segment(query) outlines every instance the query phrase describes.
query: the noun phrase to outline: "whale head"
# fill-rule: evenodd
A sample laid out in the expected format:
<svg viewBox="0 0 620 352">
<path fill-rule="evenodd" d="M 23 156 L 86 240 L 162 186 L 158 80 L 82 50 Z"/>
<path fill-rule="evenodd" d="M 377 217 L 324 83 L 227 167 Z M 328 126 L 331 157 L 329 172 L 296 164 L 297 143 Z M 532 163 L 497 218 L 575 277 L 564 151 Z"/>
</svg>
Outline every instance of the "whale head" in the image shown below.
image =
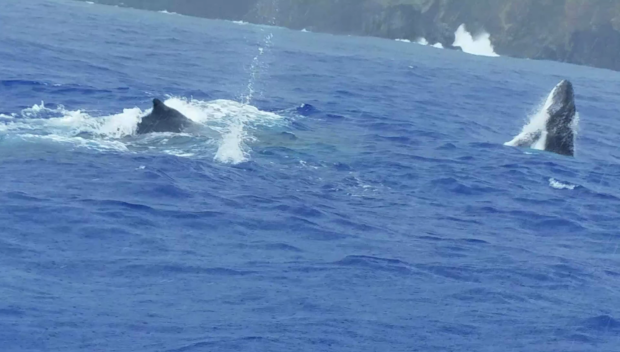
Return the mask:
<svg viewBox="0 0 620 352">
<path fill-rule="evenodd" d="M 557 113 L 561 113 L 562 111 L 566 111 L 571 109 L 575 111 L 574 90 L 573 86 L 570 81 L 566 80 L 562 80 L 559 84 L 557 84 L 551 93 L 549 97 L 548 106 L 548 110 L 550 117 Z"/>
</svg>

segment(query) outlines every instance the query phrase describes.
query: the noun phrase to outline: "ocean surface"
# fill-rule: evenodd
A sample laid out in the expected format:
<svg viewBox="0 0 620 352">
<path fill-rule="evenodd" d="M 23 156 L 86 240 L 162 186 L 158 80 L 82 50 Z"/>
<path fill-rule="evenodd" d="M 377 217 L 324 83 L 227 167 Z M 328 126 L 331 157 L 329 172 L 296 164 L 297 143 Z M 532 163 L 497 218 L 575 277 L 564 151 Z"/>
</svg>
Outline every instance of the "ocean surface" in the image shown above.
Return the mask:
<svg viewBox="0 0 620 352">
<path fill-rule="evenodd" d="M 551 62 L 479 56 L 400 41 L 329 35 L 59 0 L 0 0 L 0 339 L 1 351 L 289 351 L 439 351 L 616 352 L 620 350 L 620 150 L 620 73 Z M 505 146 L 536 113 L 553 87 L 563 78 L 573 81 L 580 118 L 575 158 Z M 202 125 L 196 133 L 134 135 L 139 118 L 148 112 L 153 98 L 160 98 Z"/>
</svg>

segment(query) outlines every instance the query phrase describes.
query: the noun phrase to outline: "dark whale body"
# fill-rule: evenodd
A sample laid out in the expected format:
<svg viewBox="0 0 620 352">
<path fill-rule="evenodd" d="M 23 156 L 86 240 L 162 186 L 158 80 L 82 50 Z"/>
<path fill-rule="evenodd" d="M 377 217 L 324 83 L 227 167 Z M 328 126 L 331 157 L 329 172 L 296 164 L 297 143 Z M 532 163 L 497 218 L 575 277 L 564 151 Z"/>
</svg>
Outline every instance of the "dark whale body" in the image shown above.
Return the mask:
<svg viewBox="0 0 620 352">
<path fill-rule="evenodd" d="M 573 123 L 576 112 L 576 108 L 574 98 L 574 91 L 572 83 L 564 79 L 560 84 L 557 85 L 552 93 L 552 103 L 547 110 L 549 117 L 546 124 L 547 135 L 545 145 L 545 150 L 551 152 L 563 155 L 574 156 L 574 140 Z"/>
<path fill-rule="evenodd" d="M 153 109 L 149 114 L 143 117 L 137 128 L 137 134 L 144 134 L 156 132 L 166 132 L 179 133 L 189 127 L 193 126 L 195 123 L 178 111 L 165 105 L 160 99 L 153 99 Z"/>
</svg>

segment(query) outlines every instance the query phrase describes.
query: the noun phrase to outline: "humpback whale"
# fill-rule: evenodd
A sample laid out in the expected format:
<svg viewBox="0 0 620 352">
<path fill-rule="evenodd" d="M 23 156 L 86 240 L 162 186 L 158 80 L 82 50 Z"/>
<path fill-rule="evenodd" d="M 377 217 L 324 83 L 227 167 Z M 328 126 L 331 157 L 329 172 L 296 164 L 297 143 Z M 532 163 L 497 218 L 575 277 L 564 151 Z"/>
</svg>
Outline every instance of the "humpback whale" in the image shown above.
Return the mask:
<svg viewBox="0 0 620 352">
<path fill-rule="evenodd" d="M 522 132 L 512 140 L 506 143 L 507 146 L 524 147 L 528 147 L 547 151 L 562 155 L 570 156 L 574 156 L 574 145 L 575 133 L 574 128 L 577 122 L 576 107 L 574 99 L 574 91 L 572 83 L 566 79 L 557 84 L 549 95 L 544 106 L 543 110 L 533 117 L 529 124 L 524 127 Z"/>
<path fill-rule="evenodd" d="M 160 99 L 153 99 L 153 108 L 150 114 L 143 117 L 138 125 L 137 134 L 143 134 L 155 132 L 171 132 L 178 133 L 195 124 L 193 122 L 178 111 L 165 105 Z"/>
</svg>

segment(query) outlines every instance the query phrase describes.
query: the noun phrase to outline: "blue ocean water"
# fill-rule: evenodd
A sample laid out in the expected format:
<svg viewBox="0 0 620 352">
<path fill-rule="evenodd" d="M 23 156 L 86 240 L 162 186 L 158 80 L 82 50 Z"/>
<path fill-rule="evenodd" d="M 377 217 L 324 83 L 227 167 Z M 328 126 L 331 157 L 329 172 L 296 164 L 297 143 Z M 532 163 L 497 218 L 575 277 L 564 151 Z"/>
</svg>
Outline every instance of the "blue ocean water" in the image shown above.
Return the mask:
<svg viewBox="0 0 620 352">
<path fill-rule="evenodd" d="M 2 351 L 619 351 L 620 342 L 619 157 L 617 143 L 620 127 L 619 73 L 550 62 L 484 57 L 389 40 L 329 35 L 58 0 L 0 1 L 0 343 Z M 570 79 L 575 85 L 580 119 L 576 158 L 503 146 L 516 135 L 559 80 Z M 205 126 L 199 133 L 134 136 L 135 126 L 156 96 Z"/>
</svg>

